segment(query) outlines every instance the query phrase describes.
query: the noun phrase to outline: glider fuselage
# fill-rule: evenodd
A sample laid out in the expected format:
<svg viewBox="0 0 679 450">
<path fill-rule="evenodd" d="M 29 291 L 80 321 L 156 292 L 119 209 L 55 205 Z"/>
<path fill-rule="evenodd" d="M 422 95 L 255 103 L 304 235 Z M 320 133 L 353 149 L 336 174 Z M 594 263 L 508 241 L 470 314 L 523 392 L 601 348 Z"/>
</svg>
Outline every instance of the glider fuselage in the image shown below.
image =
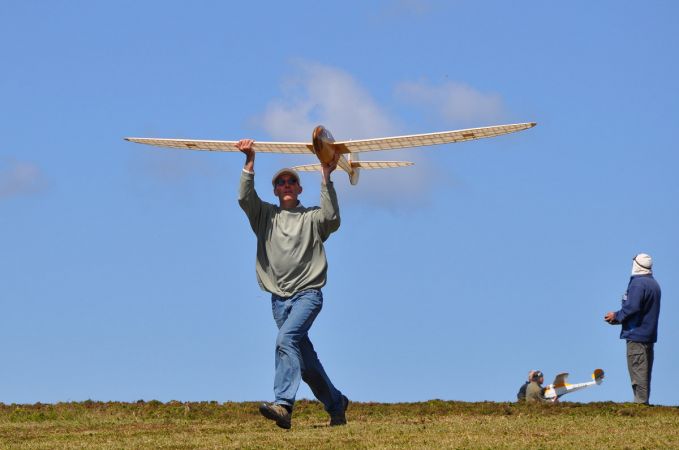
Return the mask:
<svg viewBox="0 0 679 450">
<path fill-rule="evenodd" d="M 599 385 L 603 382 L 604 376 L 604 371 L 601 369 L 595 369 L 591 376 L 593 381 L 574 384 L 567 383 L 568 373 L 562 373 L 557 376 L 552 384 L 548 385 L 545 389 L 544 396 L 548 399 L 556 397 L 560 397 L 566 394 L 587 388 L 594 385 Z"/>
<path fill-rule="evenodd" d="M 331 162 L 334 158 L 336 150 L 334 144 L 335 140 L 330 131 L 325 128 L 321 125 L 317 125 L 312 132 L 312 140 L 313 150 L 320 162 L 326 164 Z"/>
<path fill-rule="evenodd" d="M 313 150 L 321 164 L 327 164 L 333 161 L 336 153 L 339 153 L 338 166 L 349 175 L 350 183 L 353 185 L 357 184 L 359 171 L 351 164 L 351 160 L 344 157 L 341 146 L 336 144 L 331 132 L 321 125 L 317 125 L 312 132 L 312 140 Z"/>
</svg>

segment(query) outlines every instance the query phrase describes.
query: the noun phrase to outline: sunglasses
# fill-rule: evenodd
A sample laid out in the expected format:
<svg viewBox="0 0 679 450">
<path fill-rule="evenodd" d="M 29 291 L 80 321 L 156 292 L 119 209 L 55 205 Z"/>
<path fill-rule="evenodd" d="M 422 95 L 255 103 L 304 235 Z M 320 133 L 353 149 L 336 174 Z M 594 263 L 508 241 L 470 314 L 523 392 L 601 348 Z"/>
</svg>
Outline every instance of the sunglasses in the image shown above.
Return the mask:
<svg viewBox="0 0 679 450">
<path fill-rule="evenodd" d="M 290 178 L 286 180 L 284 179 L 280 179 L 280 178 L 275 181 L 276 186 L 282 186 L 286 185 L 293 186 L 298 184 L 298 180 L 295 178 Z"/>
</svg>

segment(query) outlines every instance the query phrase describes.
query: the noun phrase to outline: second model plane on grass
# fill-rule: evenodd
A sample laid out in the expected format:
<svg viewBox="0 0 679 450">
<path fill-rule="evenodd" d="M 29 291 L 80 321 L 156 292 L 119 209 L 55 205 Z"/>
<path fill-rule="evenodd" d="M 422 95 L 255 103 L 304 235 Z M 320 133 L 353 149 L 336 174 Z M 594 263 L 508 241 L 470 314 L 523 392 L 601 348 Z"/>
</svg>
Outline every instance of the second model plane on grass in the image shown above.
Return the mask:
<svg viewBox="0 0 679 450">
<path fill-rule="evenodd" d="M 372 169 L 402 167 L 413 165 L 415 163 L 403 161 L 360 161 L 357 155 L 361 152 L 398 149 L 460 142 L 502 135 L 519 131 L 534 127 L 536 122 L 493 126 L 432 133 L 359 140 L 335 141 L 329 130 L 319 125 L 313 130 L 311 143 L 291 142 L 254 142 L 253 149 L 257 152 L 302 154 L 314 153 L 321 163 L 330 163 L 334 158 L 336 153 L 339 153 L 338 167 L 347 173 L 351 184 L 354 185 L 358 183 L 360 169 Z M 130 137 L 125 139 L 132 142 L 162 147 L 196 150 L 235 152 L 240 151 L 235 147 L 236 141 L 168 139 Z M 320 164 L 310 164 L 293 167 L 299 171 L 314 171 L 320 169 Z"/>
<path fill-rule="evenodd" d="M 574 384 L 567 383 L 568 373 L 561 373 L 556 376 L 554 382 L 546 387 L 544 393 L 544 397 L 548 399 L 552 399 L 555 397 L 559 398 L 564 395 L 573 392 L 587 388 L 594 385 L 598 385 L 602 383 L 604 378 L 604 371 L 601 369 L 595 369 L 592 375 L 593 381 Z"/>
</svg>

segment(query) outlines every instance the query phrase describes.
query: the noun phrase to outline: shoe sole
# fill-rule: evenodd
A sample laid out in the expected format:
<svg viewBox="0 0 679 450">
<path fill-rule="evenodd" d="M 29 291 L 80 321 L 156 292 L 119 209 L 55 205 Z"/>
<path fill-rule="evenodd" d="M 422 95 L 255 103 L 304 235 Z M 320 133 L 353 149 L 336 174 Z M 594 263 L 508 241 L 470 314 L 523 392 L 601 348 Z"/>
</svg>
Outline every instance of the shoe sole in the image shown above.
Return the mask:
<svg viewBox="0 0 679 450">
<path fill-rule="evenodd" d="M 291 429 L 291 423 L 287 421 L 281 419 L 276 412 L 270 409 L 265 405 L 261 405 L 259 408 L 260 413 L 266 418 L 270 420 L 275 421 L 276 425 L 284 429 Z"/>
</svg>

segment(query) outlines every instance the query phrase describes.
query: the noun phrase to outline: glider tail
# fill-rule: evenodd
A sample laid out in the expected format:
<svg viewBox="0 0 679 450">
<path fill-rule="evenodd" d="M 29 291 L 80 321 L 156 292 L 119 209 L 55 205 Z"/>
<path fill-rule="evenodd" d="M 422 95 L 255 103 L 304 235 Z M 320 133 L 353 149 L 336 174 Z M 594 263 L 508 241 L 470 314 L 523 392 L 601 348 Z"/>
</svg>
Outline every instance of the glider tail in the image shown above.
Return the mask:
<svg viewBox="0 0 679 450">
<path fill-rule="evenodd" d="M 349 164 L 353 169 L 351 173 L 349 173 L 349 179 L 351 185 L 355 185 L 358 183 L 360 172 L 359 153 L 350 153 L 347 158 Z"/>
<path fill-rule="evenodd" d="M 353 153 L 348 156 L 348 161 L 354 173 L 349 175 L 351 184 L 353 185 L 357 184 L 359 176 L 360 169 L 379 169 L 403 167 L 414 165 L 414 163 L 405 161 L 359 161 L 356 154 Z M 292 167 L 294 170 L 302 172 L 315 171 L 319 171 L 321 168 L 320 164 L 309 164 L 307 165 L 300 165 Z M 345 170 L 341 167 L 342 170 Z"/>
<path fill-rule="evenodd" d="M 596 370 L 592 373 L 592 377 L 596 384 L 599 385 L 603 382 L 604 376 L 604 371 L 601 369 L 594 369 Z"/>
</svg>

